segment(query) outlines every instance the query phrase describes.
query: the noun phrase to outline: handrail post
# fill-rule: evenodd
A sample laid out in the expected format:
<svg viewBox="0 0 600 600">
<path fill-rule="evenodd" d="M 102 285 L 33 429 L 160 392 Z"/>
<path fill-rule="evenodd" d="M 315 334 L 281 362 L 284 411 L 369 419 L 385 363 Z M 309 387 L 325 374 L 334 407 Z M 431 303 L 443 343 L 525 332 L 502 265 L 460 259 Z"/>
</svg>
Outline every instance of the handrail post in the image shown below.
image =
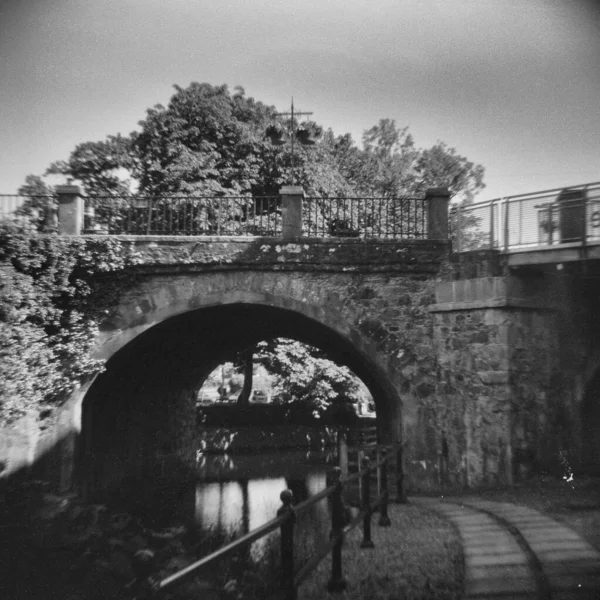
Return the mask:
<svg viewBox="0 0 600 600">
<path fill-rule="evenodd" d="M 397 491 L 397 501 L 400 503 L 406 503 L 406 497 L 404 487 L 404 467 L 403 463 L 404 459 L 402 442 L 397 442 L 396 463 Z"/>
<path fill-rule="evenodd" d="M 495 245 L 495 220 L 494 209 L 495 205 L 492 200 L 490 203 L 490 249 L 493 249 Z"/>
<path fill-rule="evenodd" d="M 505 198 L 504 204 L 505 208 L 504 213 L 504 248 L 505 252 L 508 252 L 509 246 L 509 237 L 510 233 L 509 226 L 509 220 L 510 210 L 509 212 L 510 202 Z"/>
<path fill-rule="evenodd" d="M 296 600 L 297 596 L 297 591 L 294 582 L 294 535 L 295 515 L 292 508 L 293 494 L 290 490 L 286 489 L 281 492 L 280 497 L 282 505 L 277 512 L 278 517 L 285 516 L 286 520 L 281 526 L 281 585 L 285 595 L 285 600 Z"/>
<path fill-rule="evenodd" d="M 370 494 L 370 479 L 371 475 L 370 460 L 368 456 L 365 456 L 363 460 L 363 466 L 365 471 L 361 477 L 362 481 L 362 492 L 361 505 L 364 512 L 363 523 L 363 539 L 361 544 L 361 548 L 373 548 L 374 544 L 371 538 L 371 517 Z"/>
<path fill-rule="evenodd" d="M 364 449 L 360 448 L 357 452 L 357 472 L 360 472 L 362 469 L 363 460 L 365 456 Z M 359 499 L 362 498 L 362 480 L 360 477 L 358 480 L 358 487 Z M 364 436 L 361 432 L 361 444 L 364 443 Z"/>
<path fill-rule="evenodd" d="M 457 247 L 456 252 L 462 252 L 462 208 L 461 204 L 458 204 L 457 209 L 457 222 L 456 237 Z"/>
<path fill-rule="evenodd" d="M 339 466 L 341 470 L 341 476 L 347 476 L 349 472 L 348 457 L 348 443 L 345 430 L 339 429 L 337 437 L 337 444 L 338 458 Z"/>
<path fill-rule="evenodd" d="M 332 549 L 332 566 L 331 577 L 327 585 L 328 592 L 340 592 L 346 589 L 347 584 L 342 575 L 342 554 L 343 538 L 344 516 L 344 509 L 342 495 L 341 471 L 339 467 L 334 467 L 332 475 L 332 479 L 335 485 L 335 489 L 332 495 L 332 511 L 331 520 L 332 525 L 331 536 L 337 538 Z"/>
<path fill-rule="evenodd" d="M 383 463 L 377 467 L 381 486 L 380 518 L 378 524 L 381 526 L 391 526 L 391 521 L 388 515 L 388 500 L 389 496 L 388 487 L 388 462 L 387 451 L 384 447 L 381 452 L 383 456 Z"/>
</svg>

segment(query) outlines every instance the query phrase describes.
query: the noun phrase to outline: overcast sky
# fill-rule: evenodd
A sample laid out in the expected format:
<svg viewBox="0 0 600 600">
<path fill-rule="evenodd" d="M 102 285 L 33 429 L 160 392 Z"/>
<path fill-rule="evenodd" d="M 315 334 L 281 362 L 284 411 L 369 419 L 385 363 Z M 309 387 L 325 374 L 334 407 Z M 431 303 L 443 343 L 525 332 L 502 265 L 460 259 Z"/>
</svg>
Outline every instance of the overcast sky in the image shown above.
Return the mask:
<svg viewBox="0 0 600 600">
<path fill-rule="evenodd" d="M 296 108 L 314 111 L 313 119 L 340 134 L 348 132 L 359 142 L 363 131 L 387 116 L 410 128 L 419 147 L 431 146 L 440 139 L 486 169 L 486 188 L 476 200 L 600 180 L 600 2 L 591 0 L 246 0 L 0 0 L 0 193 L 15 193 L 27 174 L 42 174 L 52 161 L 66 158 L 78 142 L 102 140 L 108 135 L 133 131 L 149 106 L 168 103 L 175 83 L 184 87 L 193 81 L 243 86 L 249 96 L 285 111 L 293 94 Z"/>
</svg>

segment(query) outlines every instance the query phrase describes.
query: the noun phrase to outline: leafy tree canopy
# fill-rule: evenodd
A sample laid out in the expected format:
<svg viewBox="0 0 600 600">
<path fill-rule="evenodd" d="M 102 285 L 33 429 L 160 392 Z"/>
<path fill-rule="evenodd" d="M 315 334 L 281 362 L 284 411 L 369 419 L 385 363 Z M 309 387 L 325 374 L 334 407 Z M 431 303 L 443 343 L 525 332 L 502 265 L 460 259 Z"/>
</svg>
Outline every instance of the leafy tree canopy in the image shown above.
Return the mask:
<svg viewBox="0 0 600 600">
<path fill-rule="evenodd" d="M 303 186 L 309 196 L 367 195 L 374 196 L 422 195 L 427 187 L 448 187 L 456 199 L 470 202 L 483 187 L 483 167 L 468 160 L 442 141 L 427 149 L 418 148 L 408 127 L 398 127 L 394 120 L 384 119 L 364 132 L 361 147 L 357 146 L 349 134 L 337 136 L 330 130 L 325 131 L 319 143 L 308 148 L 296 143 L 293 162 L 290 144 L 275 147 L 266 139 L 265 130 L 270 125 L 277 124 L 287 130 L 290 120 L 277 115 L 275 109 L 247 96 L 240 86 L 231 92 L 226 85 L 214 86 L 207 83 L 192 83 L 186 88 L 175 86 L 175 92 L 167 106 L 157 105 L 147 110 L 145 118 L 139 122 L 139 129 L 128 136 L 108 136 L 105 140 L 78 144 L 66 161 L 55 162 L 48 169 L 48 174 L 62 174 L 81 182 L 86 192 L 93 195 L 126 196 L 135 188 L 140 194 L 157 195 L 177 194 L 186 195 L 276 195 L 280 187 L 291 183 L 293 165 L 296 183 Z M 302 124 L 318 127 L 314 121 Z"/>
</svg>

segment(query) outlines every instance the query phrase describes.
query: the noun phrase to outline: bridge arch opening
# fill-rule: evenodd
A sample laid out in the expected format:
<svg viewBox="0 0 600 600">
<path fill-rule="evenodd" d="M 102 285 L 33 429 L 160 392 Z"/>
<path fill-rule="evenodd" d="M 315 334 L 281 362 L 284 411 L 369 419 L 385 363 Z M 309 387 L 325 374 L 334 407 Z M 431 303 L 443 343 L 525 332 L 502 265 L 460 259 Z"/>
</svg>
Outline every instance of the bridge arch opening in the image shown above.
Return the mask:
<svg viewBox="0 0 600 600">
<path fill-rule="evenodd" d="M 84 398 L 82 409 L 82 427 L 77 476 L 83 490 L 91 496 L 100 497 L 119 491 L 151 489 L 158 481 L 184 478 L 193 472 L 196 456 L 196 393 L 212 370 L 236 353 L 262 340 L 283 337 L 294 339 L 323 350 L 331 360 L 350 369 L 367 386 L 375 402 L 379 438 L 386 443 L 399 439 L 401 419 L 397 388 L 384 367 L 369 352 L 368 342 L 354 335 L 345 335 L 337 327 L 294 309 L 262 303 L 234 302 L 206 306 L 171 316 L 150 327 L 120 348 L 108 360 L 105 372 L 98 376 Z"/>
</svg>

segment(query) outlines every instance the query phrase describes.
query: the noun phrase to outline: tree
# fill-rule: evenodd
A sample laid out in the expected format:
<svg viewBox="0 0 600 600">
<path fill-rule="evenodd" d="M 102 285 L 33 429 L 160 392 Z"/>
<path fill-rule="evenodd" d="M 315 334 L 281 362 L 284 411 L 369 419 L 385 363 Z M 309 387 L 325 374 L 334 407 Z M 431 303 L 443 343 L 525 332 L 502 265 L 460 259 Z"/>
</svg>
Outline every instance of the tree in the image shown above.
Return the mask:
<svg viewBox="0 0 600 600">
<path fill-rule="evenodd" d="M 37 230 L 42 230 L 46 227 L 46 222 L 49 216 L 49 210 L 56 209 L 56 202 L 55 193 L 52 187 L 47 184 L 40 176 L 30 174 L 26 176 L 24 185 L 20 186 L 17 193 L 26 198 L 22 205 L 15 211 L 18 216 L 26 217 Z"/>
<path fill-rule="evenodd" d="M 415 146 L 413 137 L 408 131 L 408 127 L 398 129 L 394 120 L 388 119 L 381 119 L 378 124 L 363 133 L 363 163 L 361 175 L 361 180 L 370 179 L 369 189 L 374 196 L 406 196 L 412 193 L 416 182 L 415 163 L 418 157 L 419 153 Z"/>
<path fill-rule="evenodd" d="M 444 142 L 440 142 L 428 149 L 420 151 L 415 166 L 417 177 L 415 189 L 422 194 L 430 187 L 444 187 L 449 189 L 452 199 L 461 201 L 466 204 L 472 203 L 476 194 L 486 187 L 483 183 L 484 169 L 481 165 L 476 165 L 457 153 L 454 148 L 449 148 Z"/>
<path fill-rule="evenodd" d="M 131 183 L 130 178 L 136 166 L 136 155 L 130 138 L 119 135 L 108 136 L 106 140 L 94 142 L 85 142 L 76 146 L 66 161 L 56 161 L 48 167 L 46 174 L 60 174 L 79 181 L 83 187 L 84 192 L 90 195 L 119 197 L 129 196 Z"/>
<path fill-rule="evenodd" d="M 344 399 L 354 402 L 360 398 L 358 380 L 347 367 L 338 365 L 326 357 L 325 353 L 321 350 L 298 341 L 284 338 L 277 339 L 258 343 L 256 359 L 268 372 L 276 377 L 275 394 L 284 403 L 303 403 L 321 411 L 337 400 Z"/>
<path fill-rule="evenodd" d="M 89 195 L 129 198 L 134 187 L 138 196 L 150 197 L 152 214 L 157 221 L 152 227 L 162 228 L 160 219 L 185 221 L 187 230 L 209 233 L 270 233 L 282 217 L 279 198 L 264 204 L 256 196 L 278 196 L 281 187 L 295 181 L 304 188 L 307 196 L 323 198 L 311 202 L 311 221 L 316 232 L 355 235 L 372 227 L 374 204 L 362 206 L 360 214 L 349 217 L 353 207 L 349 197 L 363 196 L 394 198 L 401 218 L 407 214 L 403 198 L 423 195 L 428 186 L 448 186 L 454 198 L 469 202 L 483 187 L 483 167 L 472 163 L 441 141 L 428 149 L 418 149 L 408 127 L 399 128 L 393 119 L 384 119 L 364 132 L 361 148 L 357 147 L 349 134 L 336 137 L 331 130 L 325 131 L 319 144 L 309 148 L 295 143 L 293 157 L 290 144 L 275 147 L 266 138 L 267 126 L 277 126 L 288 131 L 299 126 L 320 127 L 315 122 L 292 123 L 269 106 L 248 97 L 240 86 L 231 93 L 226 85 L 215 86 L 193 82 L 186 88 L 177 86 L 167 106 L 154 105 L 139 123 L 140 129 L 127 136 L 108 136 L 106 140 L 79 144 L 67 160 L 53 163 L 46 173 L 60 173 L 80 181 Z M 273 226 L 255 228 L 256 216 L 266 216 Z M 112 199 L 108 204 L 113 209 L 121 204 Z M 392 217 L 392 231 L 398 230 Z"/>
<path fill-rule="evenodd" d="M 139 123 L 141 131 L 132 133 L 133 144 L 139 160 L 137 175 L 142 192 L 152 195 L 166 194 L 233 195 L 248 193 L 260 183 L 258 179 L 260 146 L 264 144 L 264 131 L 275 110 L 246 97 L 243 88 L 238 88 L 232 97 L 226 85 L 214 87 L 206 83 L 193 83 L 187 88 L 174 86 L 176 91 L 167 107 L 157 105 L 147 111 L 146 118 Z"/>
</svg>

